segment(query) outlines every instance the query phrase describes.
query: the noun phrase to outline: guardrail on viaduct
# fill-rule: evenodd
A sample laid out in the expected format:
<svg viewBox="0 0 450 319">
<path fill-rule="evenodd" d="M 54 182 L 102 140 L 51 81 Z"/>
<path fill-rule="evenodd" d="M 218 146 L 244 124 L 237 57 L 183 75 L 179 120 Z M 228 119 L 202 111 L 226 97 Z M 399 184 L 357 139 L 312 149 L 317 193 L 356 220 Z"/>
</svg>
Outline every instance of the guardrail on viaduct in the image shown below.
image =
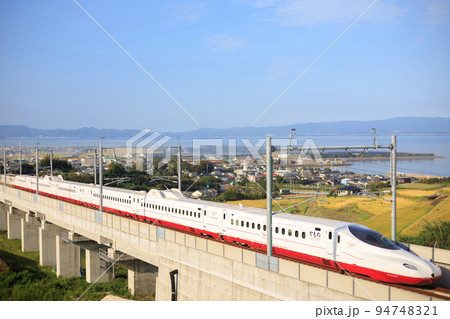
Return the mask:
<svg viewBox="0 0 450 319">
<path fill-rule="evenodd" d="M 155 293 L 156 300 L 171 300 L 173 287 L 169 273 L 177 269 L 177 300 L 314 300 L 318 301 L 387 300 L 441 300 L 437 298 L 373 282 L 279 258 L 268 259 L 265 255 L 246 249 L 156 226 L 106 213 L 99 215 L 92 209 L 41 196 L 8 187 L 1 187 L 0 195 L 0 229 L 8 230 L 8 239 L 22 239 L 22 251 L 40 251 L 40 265 L 54 265 L 58 276 L 79 276 L 79 261 L 80 247 L 86 250 L 86 280 L 91 283 L 111 280 L 113 276 L 110 266 L 120 255 L 119 264 L 127 268 L 129 287 L 134 294 Z M 413 249 L 444 266 L 444 273 L 449 279 L 450 251 L 414 246 Z"/>
</svg>

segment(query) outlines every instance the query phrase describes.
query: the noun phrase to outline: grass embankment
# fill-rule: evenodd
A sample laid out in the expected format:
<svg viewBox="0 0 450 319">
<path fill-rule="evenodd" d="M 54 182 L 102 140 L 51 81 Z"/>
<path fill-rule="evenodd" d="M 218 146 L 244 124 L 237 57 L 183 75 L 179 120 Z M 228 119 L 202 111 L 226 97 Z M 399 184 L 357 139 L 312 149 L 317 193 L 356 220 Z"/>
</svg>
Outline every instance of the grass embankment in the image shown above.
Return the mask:
<svg viewBox="0 0 450 319">
<path fill-rule="evenodd" d="M 418 234 L 424 224 L 429 224 L 438 221 L 450 221 L 450 188 L 445 184 L 421 184 L 416 183 L 404 185 L 397 192 L 397 235 L 404 235 L 413 236 Z M 314 201 L 302 204 L 287 211 L 290 213 L 360 223 L 383 234 L 390 238 L 391 226 L 391 202 L 376 198 L 371 198 L 356 196 L 345 196 L 343 197 L 329 197 L 324 201 Z M 240 201 L 228 202 L 236 205 L 240 203 L 245 206 L 266 208 L 266 200 L 244 200 Z M 274 210 L 280 210 L 278 203 L 285 208 L 305 200 L 306 198 L 298 199 L 285 199 L 274 201 Z M 389 200 L 391 195 L 383 194 L 381 196 Z"/>
<path fill-rule="evenodd" d="M 21 251 L 21 244 L 20 240 L 8 240 L 7 235 L 5 231 L 0 231 L 0 259 L 4 263 L 0 262 L 0 300 L 5 301 L 42 301 L 75 300 L 87 290 L 90 284 L 86 282 L 84 278 L 57 278 L 51 266 L 43 267 L 39 266 L 39 253 L 35 252 L 29 253 L 25 253 Z M 108 294 L 112 294 L 126 298 L 131 298 L 127 284 L 127 273 L 125 269 L 116 266 L 115 279 L 109 283 L 101 283 L 93 285 L 82 298 L 82 300 L 100 300 Z M 82 274 L 86 269 L 82 266 Z"/>
</svg>

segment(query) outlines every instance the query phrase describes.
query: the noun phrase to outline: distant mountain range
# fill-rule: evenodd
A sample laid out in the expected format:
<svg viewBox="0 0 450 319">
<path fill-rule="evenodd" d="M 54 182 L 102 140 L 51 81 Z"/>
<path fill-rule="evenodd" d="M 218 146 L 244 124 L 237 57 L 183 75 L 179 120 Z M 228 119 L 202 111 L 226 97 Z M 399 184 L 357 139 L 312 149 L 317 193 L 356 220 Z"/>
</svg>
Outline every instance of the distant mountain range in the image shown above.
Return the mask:
<svg viewBox="0 0 450 319">
<path fill-rule="evenodd" d="M 450 118 L 403 117 L 383 120 L 369 121 L 344 121 L 334 122 L 304 123 L 291 125 L 262 127 L 240 127 L 225 129 L 219 129 L 203 128 L 185 132 L 171 133 L 173 132 L 163 132 L 163 134 L 188 138 L 210 138 L 233 137 L 258 137 L 270 134 L 274 136 L 288 136 L 291 128 L 295 128 L 298 135 L 308 136 L 319 135 L 369 135 L 372 128 L 376 128 L 378 135 L 450 135 Z M 140 131 L 138 130 L 124 129 L 126 130 L 112 129 L 80 128 L 72 130 L 58 129 L 51 130 L 30 128 L 23 125 L 0 125 L 0 139 L 13 138 L 70 138 L 89 139 L 103 137 L 111 139 L 127 139 Z"/>
</svg>

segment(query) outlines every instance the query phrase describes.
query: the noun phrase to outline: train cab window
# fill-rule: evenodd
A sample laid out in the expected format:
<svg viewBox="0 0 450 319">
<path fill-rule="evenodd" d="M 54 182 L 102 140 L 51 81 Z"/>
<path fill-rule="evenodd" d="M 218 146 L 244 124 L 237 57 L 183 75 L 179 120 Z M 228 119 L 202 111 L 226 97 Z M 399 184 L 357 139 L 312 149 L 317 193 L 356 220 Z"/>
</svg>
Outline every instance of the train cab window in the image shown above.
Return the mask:
<svg viewBox="0 0 450 319">
<path fill-rule="evenodd" d="M 266 231 L 266 225 L 263 225 L 263 231 Z"/>
<path fill-rule="evenodd" d="M 255 223 L 252 223 L 252 229 L 256 228 L 255 227 Z"/>
<path fill-rule="evenodd" d="M 260 230 L 261 229 L 261 225 L 259 224 L 257 224 L 257 229 Z"/>
<path fill-rule="evenodd" d="M 333 239 L 332 238 L 332 232 L 329 232 L 328 235 L 329 240 Z"/>
<path fill-rule="evenodd" d="M 296 229 L 295 233 L 295 237 L 299 237 L 299 233 Z"/>
<path fill-rule="evenodd" d="M 224 221 L 226 218 L 226 214 L 224 212 L 223 217 Z"/>
<path fill-rule="evenodd" d="M 282 235 L 286 234 L 285 233 L 285 229 L 283 227 L 282 229 Z"/>
<path fill-rule="evenodd" d="M 352 234 L 354 236 L 360 240 L 370 245 L 382 248 L 394 250 L 401 249 L 390 240 L 381 234 L 377 232 L 370 229 L 355 225 L 349 225 L 348 228 Z"/>
<path fill-rule="evenodd" d="M 278 233 L 279 232 L 279 228 L 277 227 L 275 227 L 275 233 Z"/>
<path fill-rule="evenodd" d="M 340 235 L 338 235 L 337 238 L 337 243 L 340 243 Z"/>
<path fill-rule="evenodd" d="M 292 236 L 292 231 L 290 228 L 288 231 L 288 236 Z"/>
<path fill-rule="evenodd" d="M 306 237 L 306 233 L 304 232 L 302 232 L 302 239 L 305 239 Z"/>
</svg>

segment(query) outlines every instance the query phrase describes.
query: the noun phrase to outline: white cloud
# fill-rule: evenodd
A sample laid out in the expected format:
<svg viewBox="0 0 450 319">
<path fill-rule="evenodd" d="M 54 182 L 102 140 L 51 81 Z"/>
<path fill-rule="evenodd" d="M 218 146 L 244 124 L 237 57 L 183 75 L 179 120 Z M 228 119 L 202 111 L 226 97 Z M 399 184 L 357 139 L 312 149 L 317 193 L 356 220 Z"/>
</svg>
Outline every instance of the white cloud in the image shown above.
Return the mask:
<svg viewBox="0 0 450 319">
<path fill-rule="evenodd" d="M 307 27 L 314 27 L 333 24 L 349 23 L 355 19 L 363 12 L 367 9 L 374 0 L 289 0 L 285 1 L 265 0 L 261 0 L 254 5 L 259 6 L 273 6 L 273 21 L 281 25 Z M 388 24 L 395 23 L 406 16 L 408 9 L 406 5 L 401 5 L 396 1 L 379 0 L 364 17 L 364 20 L 379 24 Z"/>
<path fill-rule="evenodd" d="M 425 17 L 427 25 L 433 27 L 439 27 L 441 26 L 446 27 L 450 27 L 450 1 L 446 0 L 421 0 L 421 4 L 425 6 Z"/>
<path fill-rule="evenodd" d="M 208 46 L 214 51 L 218 52 L 221 51 L 232 51 L 242 47 L 246 46 L 246 42 L 244 40 L 226 35 L 224 34 L 218 34 L 207 39 Z"/>
</svg>

